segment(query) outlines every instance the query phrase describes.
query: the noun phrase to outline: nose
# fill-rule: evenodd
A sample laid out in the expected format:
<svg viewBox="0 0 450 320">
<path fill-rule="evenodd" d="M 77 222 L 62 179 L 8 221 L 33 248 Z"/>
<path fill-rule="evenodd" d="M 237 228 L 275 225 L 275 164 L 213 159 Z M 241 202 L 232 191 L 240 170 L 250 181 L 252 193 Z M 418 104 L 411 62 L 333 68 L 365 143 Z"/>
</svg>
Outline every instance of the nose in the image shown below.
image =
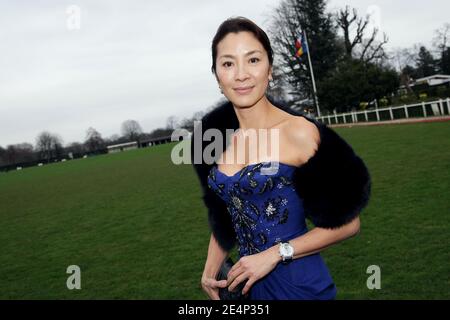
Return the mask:
<svg viewBox="0 0 450 320">
<path fill-rule="evenodd" d="M 247 69 L 244 63 L 239 63 L 236 69 L 237 69 L 235 78 L 236 78 L 237 81 L 245 81 L 249 76 L 247 70 Z"/>
</svg>

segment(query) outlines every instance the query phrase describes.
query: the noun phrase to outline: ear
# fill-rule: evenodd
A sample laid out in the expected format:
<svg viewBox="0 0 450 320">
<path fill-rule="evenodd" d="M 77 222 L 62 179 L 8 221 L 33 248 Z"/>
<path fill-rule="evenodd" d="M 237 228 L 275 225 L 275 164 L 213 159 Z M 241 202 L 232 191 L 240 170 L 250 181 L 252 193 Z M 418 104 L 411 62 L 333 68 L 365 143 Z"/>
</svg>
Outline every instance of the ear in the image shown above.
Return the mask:
<svg viewBox="0 0 450 320">
<path fill-rule="evenodd" d="M 270 66 L 269 71 L 269 79 L 272 79 L 273 81 L 273 75 L 272 77 L 273 70 L 273 66 Z"/>
</svg>

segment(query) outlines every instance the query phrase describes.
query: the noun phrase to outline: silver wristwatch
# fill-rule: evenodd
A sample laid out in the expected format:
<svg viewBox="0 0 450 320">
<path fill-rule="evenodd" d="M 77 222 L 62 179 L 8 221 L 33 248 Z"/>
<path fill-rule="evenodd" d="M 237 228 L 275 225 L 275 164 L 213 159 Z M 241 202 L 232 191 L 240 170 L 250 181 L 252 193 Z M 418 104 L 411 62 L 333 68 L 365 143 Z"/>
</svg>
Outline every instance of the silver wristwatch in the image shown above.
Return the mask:
<svg viewBox="0 0 450 320">
<path fill-rule="evenodd" d="M 294 248 L 288 243 L 290 242 L 281 242 L 279 248 L 279 253 L 282 258 L 282 261 L 283 263 L 287 263 L 293 260 L 294 250 Z"/>
</svg>

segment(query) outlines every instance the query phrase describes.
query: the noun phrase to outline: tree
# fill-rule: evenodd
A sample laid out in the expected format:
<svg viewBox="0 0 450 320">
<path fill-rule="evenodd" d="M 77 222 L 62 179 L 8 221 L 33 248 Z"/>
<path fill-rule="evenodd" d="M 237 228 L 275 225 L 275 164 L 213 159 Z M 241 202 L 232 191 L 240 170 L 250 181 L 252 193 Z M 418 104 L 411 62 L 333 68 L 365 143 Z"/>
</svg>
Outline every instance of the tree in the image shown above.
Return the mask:
<svg viewBox="0 0 450 320">
<path fill-rule="evenodd" d="M 18 163 L 25 163 L 30 162 L 35 160 L 35 157 L 33 145 L 29 143 L 25 142 L 24 143 L 16 144 L 14 145 L 16 157 L 15 162 Z"/>
<path fill-rule="evenodd" d="M 170 137 L 173 131 L 173 129 L 163 128 L 157 128 L 150 132 L 148 136 L 150 139 L 157 138 L 161 138 Z"/>
<path fill-rule="evenodd" d="M 398 47 L 389 52 L 388 57 L 390 62 L 392 66 L 398 70 L 400 72 L 405 68 L 415 64 L 415 54 L 412 49 L 408 48 L 398 48 Z"/>
<path fill-rule="evenodd" d="M 321 104 L 326 109 L 331 110 L 336 109 L 337 112 L 344 112 L 353 109 L 359 109 L 360 102 L 369 102 L 386 96 L 393 92 L 398 88 L 399 82 L 397 72 L 393 69 L 372 63 L 365 63 L 358 59 L 344 59 L 339 64 L 335 71 L 331 72 L 329 78 L 323 81 L 319 90 L 323 90 Z"/>
<path fill-rule="evenodd" d="M 433 40 L 433 44 L 436 49 L 439 53 L 440 58 L 437 62 L 438 68 L 440 73 L 446 74 L 450 74 L 450 23 L 446 23 L 439 29 L 435 30 L 435 36 Z"/>
<path fill-rule="evenodd" d="M 288 84 L 287 83 L 283 74 L 283 72 L 277 64 L 274 64 L 272 68 L 272 76 L 273 80 L 269 85 L 267 92 L 268 95 L 276 100 L 280 100 L 284 101 L 288 100 L 287 97 L 287 93 L 286 89 Z"/>
<path fill-rule="evenodd" d="M 65 148 L 66 150 L 66 152 L 70 153 L 71 152 L 74 157 L 81 157 L 85 152 L 85 146 L 82 144 L 78 142 L 72 142 Z"/>
<path fill-rule="evenodd" d="M 447 47 L 442 53 L 441 58 L 439 62 L 440 72 L 444 74 L 450 75 L 450 47 Z"/>
<path fill-rule="evenodd" d="M 140 142 L 140 136 L 142 133 L 142 129 L 140 125 L 137 121 L 133 120 L 127 120 L 122 123 L 121 132 L 122 130 L 122 135 L 131 141 L 138 141 L 138 145 Z"/>
<path fill-rule="evenodd" d="M 166 123 L 166 128 L 169 129 L 173 130 L 177 128 L 179 125 L 179 121 L 177 117 L 172 115 L 173 116 L 168 117 Z"/>
<path fill-rule="evenodd" d="M 176 126 L 177 127 L 188 130 L 189 132 L 193 132 L 196 120 L 197 121 L 201 121 L 202 117 L 204 116 L 204 112 L 203 111 L 199 111 L 194 113 L 192 117 L 188 118 L 183 118 L 181 121 L 177 121 L 175 117 L 171 116 L 173 117 L 172 119 L 168 118 L 168 124 L 167 129 L 172 130 L 174 130 Z"/>
<path fill-rule="evenodd" d="M 336 27 L 331 14 L 325 12 L 326 6 L 326 0 L 284 0 L 275 10 L 273 17 L 273 21 L 270 33 L 272 40 L 274 51 L 278 53 L 279 58 L 276 64 L 287 83 L 293 89 L 287 92 L 296 100 L 310 99 L 314 97 L 308 61 L 305 55 L 299 58 L 295 56 L 296 49 L 295 42 L 302 30 L 306 31 L 309 45 L 309 52 L 312 62 L 315 78 L 317 82 L 326 77 L 327 73 L 334 69 L 339 58 L 342 54 L 342 51 L 337 40 Z"/>
<path fill-rule="evenodd" d="M 32 144 L 24 142 L 26 143 L 15 144 L 13 145 L 8 145 L 6 149 L 0 147 L 0 166 L 5 165 L 11 165 L 30 162 L 35 160 L 36 156 L 34 152 Z"/>
<path fill-rule="evenodd" d="M 194 126 L 194 118 L 184 118 L 180 121 L 179 128 L 185 129 L 191 132 L 193 132 Z"/>
<path fill-rule="evenodd" d="M 85 142 L 84 143 L 86 147 L 89 152 L 97 152 L 104 147 L 104 141 L 101 135 L 98 131 L 91 127 L 87 130 Z"/>
<path fill-rule="evenodd" d="M 396 69 L 399 73 L 399 77 L 400 85 L 404 86 L 409 93 L 413 93 L 411 86 L 410 86 L 414 78 L 417 78 L 417 73 L 413 65 L 415 65 L 415 54 L 412 49 L 408 48 L 396 48 L 389 52 L 388 56 L 388 60 L 391 66 Z"/>
<path fill-rule="evenodd" d="M 433 45 L 441 52 L 445 51 L 448 47 L 450 44 L 450 23 L 445 23 L 442 27 L 436 30 L 435 31 L 435 36 L 433 39 Z"/>
<path fill-rule="evenodd" d="M 120 139 L 120 136 L 117 134 L 113 134 L 107 139 L 110 141 L 115 141 Z"/>
<path fill-rule="evenodd" d="M 400 75 L 400 84 L 405 86 L 406 89 L 408 93 L 413 93 L 413 91 L 411 87 L 411 83 L 412 83 L 414 78 L 417 78 L 417 73 L 416 69 L 409 65 L 407 65 L 401 70 Z"/>
<path fill-rule="evenodd" d="M 416 60 L 417 68 L 416 66 L 417 76 L 418 78 L 426 77 L 432 75 L 436 73 L 436 62 L 434 58 L 428 49 L 424 46 L 420 46 L 418 57 Z"/>
<path fill-rule="evenodd" d="M 0 166 L 6 165 L 6 150 L 2 147 L 0 145 Z"/>
<path fill-rule="evenodd" d="M 62 143 L 62 139 L 60 136 L 51 133 L 47 131 L 43 131 L 37 136 L 36 141 L 36 149 L 40 154 L 41 157 L 49 162 L 52 157 L 57 157 L 61 155 L 63 150 Z"/>
<path fill-rule="evenodd" d="M 340 9 L 336 14 L 336 21 L 343 33 L 344 37 L 344 45 L 347 58 L 357 58 L 365 62 L 372 62 L 376 60 L 388 58 L 383 47 L 388 41 L 387 35 L 383 33 L 383 39 L 380 43 L 375 40 L 379 30 L 375 28 L 371 31 L 369 37 L 365 37 L 365 34 L 368 30 L 370 19 L 370 15 L 367 15 L 363 18 L 359 17 L 356 9 L 353 8 L 351 13 L 348 5 L 344 9 Z M 350 33 L 354 30 L 355 34 L 353 38 L 352 38 Z"/>
<path fill-rule="evenodd" d="M 18 161 L 18 153 L 15 146 L 13 145 L 8 145 L 6 149 L 6 162 L 11 165 L 17 163 Z"/>
</svg>

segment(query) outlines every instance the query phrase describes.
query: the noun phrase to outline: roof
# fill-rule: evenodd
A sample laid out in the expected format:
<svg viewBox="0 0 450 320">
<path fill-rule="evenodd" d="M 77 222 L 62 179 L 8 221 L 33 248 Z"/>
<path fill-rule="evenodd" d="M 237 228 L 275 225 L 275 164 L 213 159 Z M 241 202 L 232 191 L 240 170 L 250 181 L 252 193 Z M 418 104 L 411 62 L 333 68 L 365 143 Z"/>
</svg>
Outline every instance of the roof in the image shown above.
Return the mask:
<svg viewBox="0 0 450 320">
<path fill-rule="evenodd" d="M 118 147 L 122 147 L 126 146 L 137 145 L 137 142 L 135 141 L 131 142 L 123 143 L 120 144 L 112 145 L 107 146 L 108 149 Z"/>
<path fill-rule="evenodd" d="M 430 86 L 439 85 L 445 83 L 450 82 L 450 75 L 445 75 L 438 74 L 434 75 L 417 79 L 416 79 L 412 85 L 412 86 L 416 85 L 427 84 Z"/>
</svg>

